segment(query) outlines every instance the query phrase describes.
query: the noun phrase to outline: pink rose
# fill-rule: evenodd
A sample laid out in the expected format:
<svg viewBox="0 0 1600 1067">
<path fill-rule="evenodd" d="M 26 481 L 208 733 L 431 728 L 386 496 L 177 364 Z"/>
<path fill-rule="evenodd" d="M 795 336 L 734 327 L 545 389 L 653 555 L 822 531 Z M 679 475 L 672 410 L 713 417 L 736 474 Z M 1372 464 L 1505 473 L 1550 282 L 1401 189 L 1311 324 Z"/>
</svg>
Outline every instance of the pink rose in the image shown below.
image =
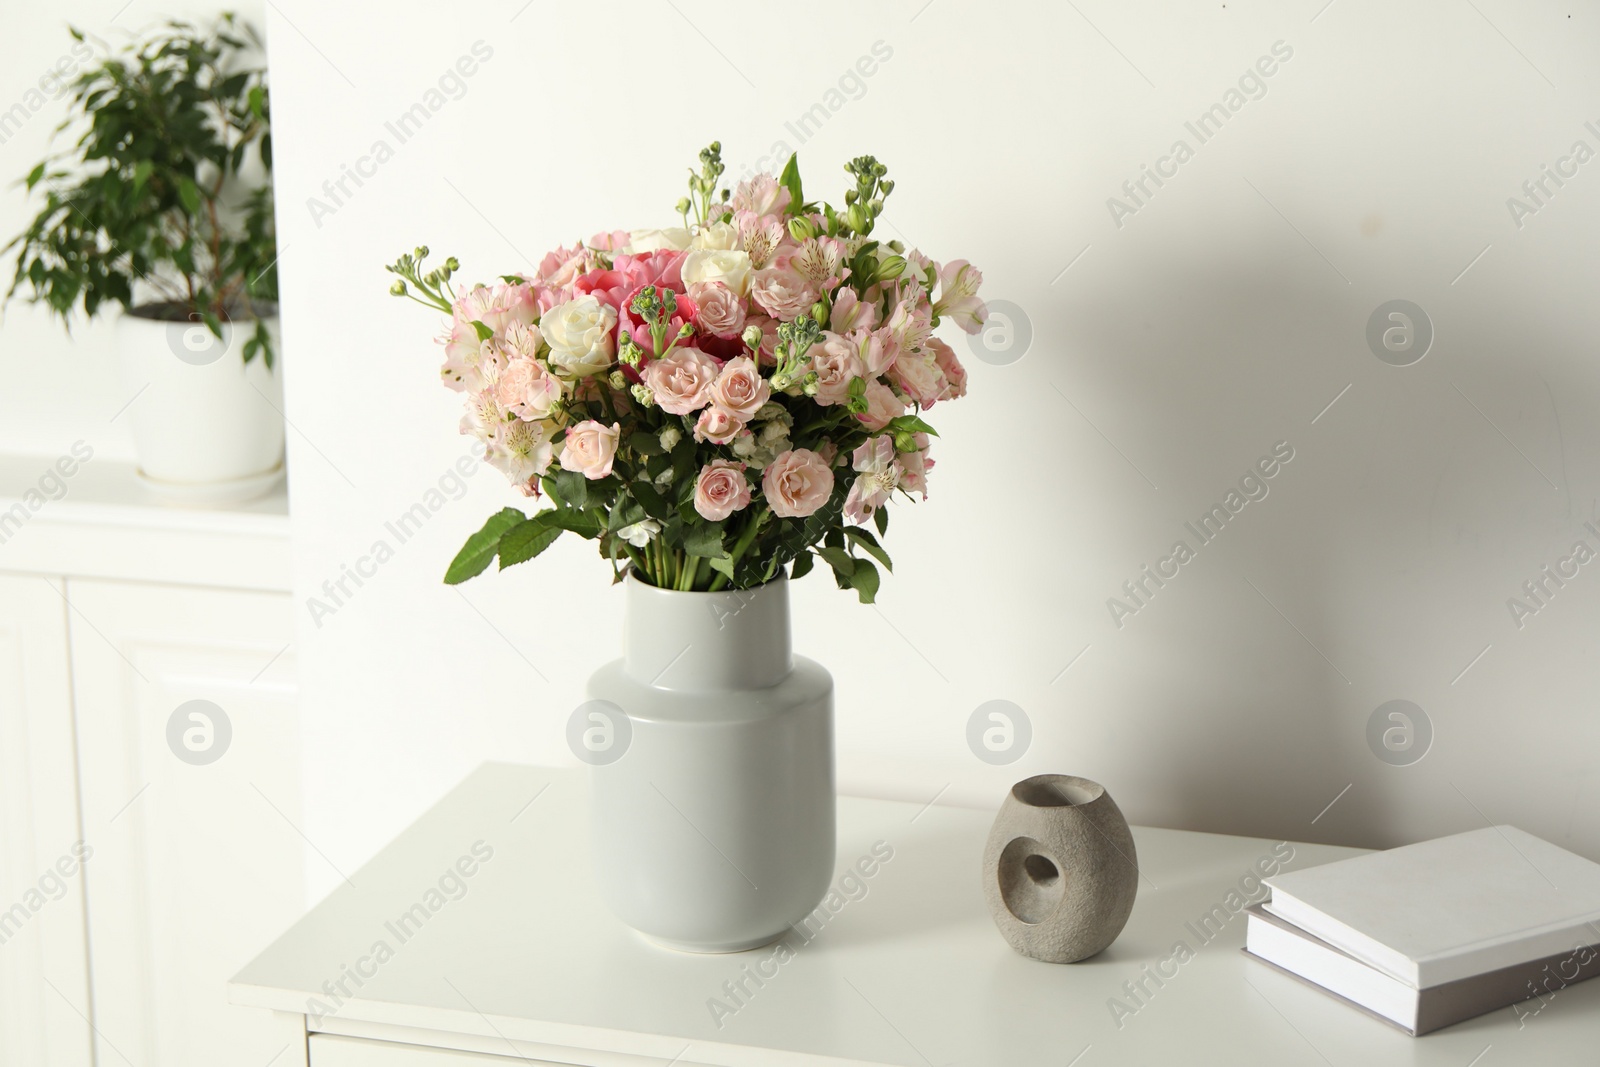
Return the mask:
<svg viewBox="0 0 1600 1067">
<path fill-rule="evenodd" d="M 569 471 L 580 472 L 588 479 L 595 480 L 603 478 L 610 474 L 620 435 L 620 425 L 615 423 L 609 428 L 594 420 L 586 420 L 568 428 L 560 460 L 562 468 Z"/>
<path fill-rule="evenodd" d="M 712 388 L 711 397 L 712 404 L 738 416 L 742 422 L 750 421 L 771 396 L 770 384 L 761 376 L 753 360 L 746 356 L 739 356 L 724 364 Z"/>
<path fill-rule="evenodd" d="M 818 404 L 828 406 L 845 403 L 848 398 L 848 387 L 851 380 L 865 376 L 865 368 L 857 352 L 856 345 L 846 338 L 833 333 L 824 333 L 822 342 L 809 349 L 810 368 L 818 377 L 815 399 Z"/>
<path fill-rule="evenodd" d="M 666 412 L 677 415 L 687 415 L 703 407 L 710 401 L 711 391 L 719 370 L 715 361 L 697 348 L 676 348 L 664 358 L 652 361 L 644 372 L 644 382 L 652 391 L 658 405 Z"/>
<path fill-rule="evenodd" d="M 953 349 L 941 340 L 932 337 L 927 343 L 927 347 L 932 350 L 936 362 L 946 381 L 946 388 L 938 399 L 952 399 L 964 397 L 967 392 L 967 373 L 964 367 L 959 361 Z"/>
<path fill-rule="evenodd" d="M 515 414 L 524 421 L 538 421 L 549 417 L 555 404 L 561 397 L 561 384 L 538 359 L 519 357 L 511 360 L 500 376 L 496 386 L 496 398 L 501 407 Z"/>
<path fill-rule="evenodd" d="M 891 389 L 880 381 L 873 381 L 868 383 L 865 394 L 869 411 L 856 417 L 872 431 L 881 430 L 893 419 L 905 413 L 905 405 L 894 393 Z"/>
<path fill-rule="evenodd" d="M 754 276 L 751 295 L 756 304 L 775 318 L 782 321 L 793 321 L 808 313 L 818 298 L 818 293 L 805 278 L 791 271 L 777 268 L 768 268 L 757 271 Z"/>
<path fill-rule="evenodd" d="M 721 521 L 734 512 L 744 509 L 751 502 L 751 489 L 744 475 L 745 464 L 717 458 L 704 467 L 697 478 L 694 494 L 694 505 L 697 512 L 708 521 Z"/>
<path fill-rule="evenodd" d="M 727 445 L 744 429 L 745 422 L 738 415 L 720 407 L 713 405 L 702 409 L 695 425 L 694 435 L 696 440 L 702 442 L 708 441 L 718 445 Z"/>
<path fill-rule="evenodd" d="M 810 516 L 825 504 L 833 492 L 834 476 L 825 460 L 815 452 L 802 448 L 784 452 L 763 470 L 762 487 L 768 503 L 775 515 L 786 518 Z"/>
<path fill-rule="evenodd" d="M 701 331 L 723 338 L 736 338 L 745 326 L 745 312 L 743 304 L 736 294 L 720 281 L 713 281 L 690 286 L 689 295 L 697 312 L 696 323 Z"/>
</svg>

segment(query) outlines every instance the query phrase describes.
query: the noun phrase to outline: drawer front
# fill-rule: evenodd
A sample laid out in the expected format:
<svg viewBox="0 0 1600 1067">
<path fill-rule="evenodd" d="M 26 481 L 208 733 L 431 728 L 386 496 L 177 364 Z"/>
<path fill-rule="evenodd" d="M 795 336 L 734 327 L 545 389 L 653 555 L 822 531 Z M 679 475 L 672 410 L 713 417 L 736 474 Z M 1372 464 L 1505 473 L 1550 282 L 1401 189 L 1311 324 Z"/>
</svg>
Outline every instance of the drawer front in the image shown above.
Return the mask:
<svg viewBox="0 0 1600 1067">
<path fill-rule="evenodd" d="M 320 1034 L 314 1034 L 309 1037 L 310 1067 L 519 1067 L 567 1067 L 552 1062 L 446 1050 L 420 1046 Z"/>
</svg>

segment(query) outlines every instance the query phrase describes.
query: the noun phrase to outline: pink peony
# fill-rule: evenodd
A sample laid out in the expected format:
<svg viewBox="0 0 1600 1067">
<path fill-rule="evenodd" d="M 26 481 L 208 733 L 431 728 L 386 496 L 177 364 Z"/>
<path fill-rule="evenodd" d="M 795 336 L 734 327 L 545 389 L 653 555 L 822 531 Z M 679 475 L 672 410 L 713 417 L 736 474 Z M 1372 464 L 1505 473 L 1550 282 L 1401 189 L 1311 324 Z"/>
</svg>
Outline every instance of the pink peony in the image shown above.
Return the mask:
<svg viewBox="0 0 1600 1067">
<path fill-rule="evenodd" d="M 834 476 L 825 460 L 815 452 L 802 448 L 783 452 L 763 470 L 762 486 L 765 497 L 774 514 L 786 518 L 806 517 L 814 513 L 828 501 L 834 488 Z"/>
<path fill-rule="evenodd" d="M 746 323 L 743 303 L 736 294 L 719 280 L 692 285 L 687 292 L 696 310 L 696 325 L 699 330 L 722 338 L 737 338 Z"/>
<path fill-rule="evenodd" d="M 560 383 L 541 362 L 533 358 L 518 357 L 511 360 L 499 377 L 496 387 L 496 398 L 500 406 L 525 421 L 538 421 L 549 417 L 562 392 Z"/>
<path fill-rule="evenodd" d="M 891 389 L 880 381 L 873 381 L 868 383 L 865 394 L 869 411 L 856 417 L 872 431 L 881 430 L 893 419 L 905 413 L 905 404 Z"/>
<path fill-rule="evenodd" d="M 866 370 L 857 352 L 857 347 L 851 340 L 833 333 L 824 333 L 822 341 L 809 349 L 810 368 L 818 377 L 815 399 L 819 405 L 828 406 L 846 403 L 848 397 L 848 388 L 851 380 L 865 376 Z"/>
<path fill-rule="evenodd" d="M 761 308 L 780 321 L 793 321 L 810 312 L 811 306 L 818 300 L 818 292 L 806 279 L 791 271 L 779 268 L 766 268 L 756 272 L 752 286 L 752 298 Z"/>
<path fill-rule="evenodd" d="M 964 397 L 967 392 L 967 372 L 950 346 L 936 338 L 931 338 L 926 345 L 932 350 L 936 362 L 946 381 L 946 388 L 938 399 L 954 399 Z"/>
<path fill-rule="evenodd" d="M 730 360 L 723 366 L 712 388 L 711 395 L 712 404 L 738 416 L 741 422 L 749 422 L 771 396 L 770 385 L 761 375 L 753 360 L 744 355 Z"/>
<path fill-rule="evenodd" d="M 696 440 L 721 445 L 729 444 L 744 428 L 745 423 L 737 414 L 714 405 L 702 409 L 696 422 L 694 434 Z"/>
<path fill-rule="evenodd" d="M 922 407 L 931 406 L 943 395 L 947 384 L 931 350 L 925 348 L 919 351 L 901 353 L 897 358 L 891 373 L 892 378 L 902 391 Z"/>
<path fill-rule="evenodd" d="M 723 459 L 716 459 L 703 467 L 697 479 L 694 492 L 694 505 L 697 512 L 708 521 L 721 521 L 736 511 L 744 509 L 751 502 L 751 489 L 744 475 L 745 464 Z"/>
<path fill-rule="evenodd" d="M 687 415 L 705 406 L 710 400 L 712 387 L 718 375 L 718 364 L 698 348 L 675 348 L 664 358 L 652 361 L 644 371 L 644 381 L 653 392 L 656 403 L 666 412 L 676 415 Z"/>
<path fill-rule="evenodd" d="M 560 460 L 563 469 L 582 473 L 587 479 L 594 480 L 603 478 L 610 474 L 620 435 L 620 425 L 615 423 L 608 427 L 594 420 L 586 420 L 568 428 Z"/>
</svg>

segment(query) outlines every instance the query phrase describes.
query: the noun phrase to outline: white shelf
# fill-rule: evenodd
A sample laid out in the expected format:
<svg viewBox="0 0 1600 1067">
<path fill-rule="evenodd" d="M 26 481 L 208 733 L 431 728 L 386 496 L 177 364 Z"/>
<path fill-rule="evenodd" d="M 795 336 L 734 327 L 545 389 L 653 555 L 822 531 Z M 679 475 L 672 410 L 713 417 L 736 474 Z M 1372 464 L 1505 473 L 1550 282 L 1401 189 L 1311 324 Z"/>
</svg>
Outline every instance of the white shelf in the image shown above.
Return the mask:
<svg viewBox="0 0 1600 1067">
<path fill-rule="evenodd" d="M 291 589 L 288 501 L 285 485 L 251 502 L 216 509 L 188 508 L 164 503 L 139 481 L 132 464 L 99 458 L 77 465 L 72 475 L 62 478 L 64 492 L 49 481 L 57 457 L 30 455 L 0 455 L 0 571 L 282 591 Z"/>
</svg>

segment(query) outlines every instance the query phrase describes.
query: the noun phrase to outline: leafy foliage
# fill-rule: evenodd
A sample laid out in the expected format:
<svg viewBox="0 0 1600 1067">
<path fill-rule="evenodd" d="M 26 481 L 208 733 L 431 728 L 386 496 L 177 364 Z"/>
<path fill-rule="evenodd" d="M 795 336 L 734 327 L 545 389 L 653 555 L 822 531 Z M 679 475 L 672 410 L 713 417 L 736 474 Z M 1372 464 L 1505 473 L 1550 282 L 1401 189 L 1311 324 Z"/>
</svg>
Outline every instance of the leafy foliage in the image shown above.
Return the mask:
<svg viewBox="0 0 1600 1067">
<path fill-rule="evenodd" d="M 116 49 L 95 40 L 98 58 L 70 83 L 70 113 L 55 132 L 82 128 L 73 146 L 38 163 L 23 179 L 29 193 L 44 199 L 38 214 L 0 253 L 17 252 L 7 301 L 26 283 L 31 297 L 68 323 L 76 307 L 91 319 L 109 303 L 162 318 L 200 322 L 220 337 L 224 321 L 257 322 L 242 351 L 246 363 L 259 353 L 271 365 L 274 353 L 260 320 L 277 299 L 276 250 L 270 177 L 272 157 L 269 100 L 264 69 L 240 62 L 261 43 L 250 26 L 225 13 L 209 28 L 175 20 Z M 73 28 L 73 39 L 88 43 L 85 33 Z"/>
</svg>

